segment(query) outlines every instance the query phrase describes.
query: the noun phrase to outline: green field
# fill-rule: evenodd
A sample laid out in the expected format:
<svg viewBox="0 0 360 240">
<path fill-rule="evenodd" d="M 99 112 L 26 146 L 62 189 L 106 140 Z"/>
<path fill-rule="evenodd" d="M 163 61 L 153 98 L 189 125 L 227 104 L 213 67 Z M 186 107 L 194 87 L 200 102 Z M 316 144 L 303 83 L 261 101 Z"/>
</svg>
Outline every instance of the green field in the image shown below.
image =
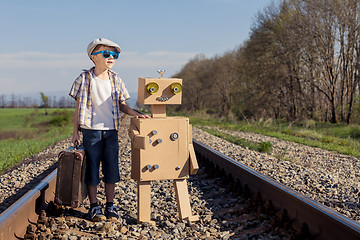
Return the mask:
<svg viewBox="0 0 360 240">
<path fill-rule="evenodd" d="M 254 121 L 237 121 L 226 119 L 213 117 L 203 113 L 195 113 L 188 115 L 190 121 L 193 125 L 201 128 L 204 126 L 216 127 L 222 129 L 234 130 L 236 131 L 251 132 L 274 137 L 292 142 L 300 143 L 308 146 L 315 147 L 337 152 L 342 154 L 360 157 L 360 129 L 359 125 L 334 124 L 330 123 L 316 122 L 311 120 L 307 121 L 289 123 L 284 121 L 276 121 L 271 119 Z M 226 139 L 235 143 L 240 141 L 242 146 L 242 140 L 231 137 L 212 129 L 203 129 L 210 133 Z M 252 143 L 244 143 L 246 147 L 252 149 Z"/>
<path fill-rule="evenodd" d="M 31 156 L 58 141 L 71 136 L 72 130 L 72 122 L 74 111 L 74 109 L 47 109 L 48 114 L 46 115 L 44 109 L 0 109 L 0 173 L 16 164 L 20 162 L 25 158 Z"/>
<path fill-rule="evenodd" d="M 360 129 L 358 125 L 353 125 L 322 123 L 311 121 L 292 123 L 271 120 L 261 121 L 235 121 L 216 117 L 201 113 L 194 113 L 190 114 L 182 114 L 189 117 L 191 123 L 195 126 L 202 128 L 212 134 L 220 137 L 253 150 L 265 152 L 271 152 L 272 148 L 271 143 L 265 142 L 261 143 L 257 143 L 231 136 L 220 132 L 212 128 L 208 129 L 202 127 L 207 126 L 246 132 L 253 132 L 277 138 L 310 146 L 317 147 L 357 157 L 360 157 Z M 0 173 L 18 163 L 24 159 L 44 149 L 57 141 L 64 139 L 71 136 L 74 109 L 48 109 L 48 113 L 46 116 L 44 109 L 0 109 Z"/>
</svg>

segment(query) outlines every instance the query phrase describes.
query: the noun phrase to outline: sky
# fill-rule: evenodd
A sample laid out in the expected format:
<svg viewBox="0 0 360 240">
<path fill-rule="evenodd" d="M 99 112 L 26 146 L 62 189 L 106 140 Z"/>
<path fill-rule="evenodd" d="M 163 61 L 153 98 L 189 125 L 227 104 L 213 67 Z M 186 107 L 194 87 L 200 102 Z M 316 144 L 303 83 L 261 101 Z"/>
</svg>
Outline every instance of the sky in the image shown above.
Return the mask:
<svg viewBox="0 0 360 240">
<path fill-rule="evenodd" d="M 50 94 L 54 92 L 63 92 L 68 93 L 73 82 L 79 75 L 83 69 L 90 69 L 93 65 L 86 53 L 87 46 L 93 39 L 102 37 L 112 40 L 120 45 L 122 52 L 113 69 L 120 75 L 130 92 L 137 92 L 137 77 L 158 77 L 157 69 L 165 69 L 164 77 L 170 77 L 180 71 L 187 62 L 199 54 L 203 54 L 207 57 L 213 57 L 235 49 L 247 40 L 252 25 L 255 21 L 257 13 L 270 4 L 272 0 L 109 0 L 105 1 L 93 0 L 31 0 L 2 0 L 0 6 L 0 95 L 17 95 L 42 92 Z"/>
</svg>

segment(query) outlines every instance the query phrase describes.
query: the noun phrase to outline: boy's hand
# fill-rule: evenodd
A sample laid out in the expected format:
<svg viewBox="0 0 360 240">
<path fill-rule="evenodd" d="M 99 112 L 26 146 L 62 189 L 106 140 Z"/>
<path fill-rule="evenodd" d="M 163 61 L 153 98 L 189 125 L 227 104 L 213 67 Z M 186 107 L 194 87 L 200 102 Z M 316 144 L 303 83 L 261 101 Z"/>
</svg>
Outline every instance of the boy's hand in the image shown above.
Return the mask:
<svg viewBox="0 0 360 240">
<path fill-rule="evenodd" d="M 80 145 L 80 138 L 78 133 L 74 133 L 72 139 L 72 143 L 76 146 Z"/>
<path fill-rule="evenodd" d="M 138 118 L 152 118 L 150 116 L 143 114 L 139 114 L 134 117 Z"/>
</svg>

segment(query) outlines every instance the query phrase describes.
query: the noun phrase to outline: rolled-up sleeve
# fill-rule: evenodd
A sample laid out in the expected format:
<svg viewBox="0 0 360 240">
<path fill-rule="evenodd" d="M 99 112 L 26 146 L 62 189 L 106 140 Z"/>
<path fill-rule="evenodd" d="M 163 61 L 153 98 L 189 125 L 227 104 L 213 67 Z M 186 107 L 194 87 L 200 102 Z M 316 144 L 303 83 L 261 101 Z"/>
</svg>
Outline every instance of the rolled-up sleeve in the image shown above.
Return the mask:
<svg viewBox="0 0 360 240">
<path fill-rule="evenodd" d="M 120 82 L 120 102 L 123 102 L 131 98 L 130 97 L 130 96 L 128 91 L 126 87 L 124 82 L 119 78 Z"/>
<path fill-rule="evenodd" d="M 81 84 L 82 86 L 83 80 L 83 75 L 81 74 L 74 82 L 69 93 L 70 96 L 76 100 L 79 98 L 80 94 Z"/>
</svg>

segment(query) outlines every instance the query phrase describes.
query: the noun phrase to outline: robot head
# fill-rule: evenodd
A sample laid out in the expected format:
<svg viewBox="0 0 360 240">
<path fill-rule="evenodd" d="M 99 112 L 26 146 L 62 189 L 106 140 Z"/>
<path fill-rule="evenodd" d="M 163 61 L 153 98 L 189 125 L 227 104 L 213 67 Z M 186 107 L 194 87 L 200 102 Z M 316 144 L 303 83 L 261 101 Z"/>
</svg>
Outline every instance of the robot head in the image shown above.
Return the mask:
<svg viewBox="0 0 360 240">
<path fill-rule="evenodd" d="M 174 78 L 162 78 L 158 79 L 154 78 L 139 78 L 138 87 L 138 101 L 140 104 L 151 105 L 160 105 L 177 104 L 181 104 L 182 94 L 182 79 Z"/>
</svg>

